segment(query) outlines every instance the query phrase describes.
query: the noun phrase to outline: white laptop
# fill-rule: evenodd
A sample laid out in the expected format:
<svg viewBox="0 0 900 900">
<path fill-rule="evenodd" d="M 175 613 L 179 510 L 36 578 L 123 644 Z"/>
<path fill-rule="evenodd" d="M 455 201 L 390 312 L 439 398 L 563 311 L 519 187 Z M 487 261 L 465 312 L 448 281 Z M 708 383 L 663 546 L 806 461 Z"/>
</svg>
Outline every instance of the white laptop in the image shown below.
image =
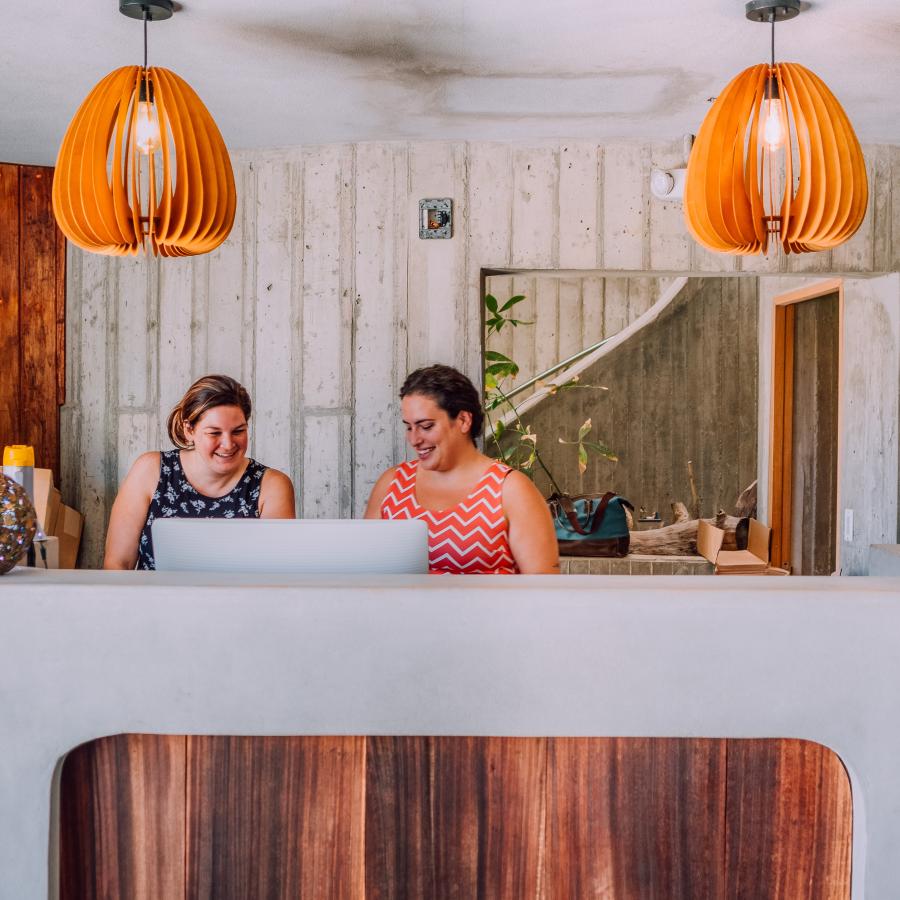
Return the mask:
<svg viewBox="0 0 900 900">
<path fill-rule="evenodd" d="M 369 574 L 423 574 L 428 572 L 427 526 L 422 520 L 224 519 L 194 519 L 160 518 L 152 523 L 153 549 L 157 571 L 189 571 L 226 573 Z"/>
</svg>

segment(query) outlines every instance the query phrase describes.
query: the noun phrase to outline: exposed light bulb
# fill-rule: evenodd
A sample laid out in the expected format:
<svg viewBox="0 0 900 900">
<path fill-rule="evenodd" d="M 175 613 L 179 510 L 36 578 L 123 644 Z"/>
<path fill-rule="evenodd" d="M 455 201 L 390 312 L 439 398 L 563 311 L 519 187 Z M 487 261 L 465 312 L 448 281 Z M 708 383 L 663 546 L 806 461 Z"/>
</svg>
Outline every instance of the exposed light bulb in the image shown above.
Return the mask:
<svg viewBox="0 0 900 900">
<path fill-rule="evenodd" d="M 779 149 L 785 143 L 785 134 L 782 119 L 781 99 L 771 99 L 766 101 L 767 111 L 764 127 L 763 137 L 768 149 L 773 152 Z"/>
<path fill-rule="evenodd" d="M 154 103 L 147 101 L 140 101 L 137 105 L 137 117 L 135 133 L 135 142 L 139 151 L 148 156 L 159 148 L 161 141 L 159 124 Z"/>
</svg>

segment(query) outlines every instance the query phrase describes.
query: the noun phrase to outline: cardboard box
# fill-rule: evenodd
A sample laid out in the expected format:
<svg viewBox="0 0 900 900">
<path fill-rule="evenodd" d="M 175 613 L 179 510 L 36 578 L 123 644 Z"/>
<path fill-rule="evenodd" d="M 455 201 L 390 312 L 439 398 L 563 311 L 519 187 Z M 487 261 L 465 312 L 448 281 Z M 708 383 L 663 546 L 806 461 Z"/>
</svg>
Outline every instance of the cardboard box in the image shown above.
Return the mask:
<svg viewBox="0 0 900 900">
<path fill-rule="evenodd" d="M 41 527 L 46 535 L 51 535 L 55 533 L 56 524 L 61 504 L 61 495 L 58 489 L 53 486 L 52 469 L 34 468 L 34 493 L 33 500 Z"/>
<path fill-rule="evenodd" d="M 35 552 L 34 557 L 34 567 L 44 569 L 59 569 L 59 538 L 50 536 L 43 540 L 35 540 L 34 543 Z M 25 567 L 29 566 L 27 554 L 18 560 L 17 566 Z"/>
<path fill-rule="evenodd" d="M 55 531 L 55 536 L 59 538 L 59 568 L 64 569 L 75 569 L 76 565 L 83 524 L 83 516 L 77 511 L 62 503 L 57 519 Z"/>
<path fill-rule="evenodd" d="M 771 529 L 751 517 L 749 521 L 748 545 L 746 550 L 720 550 L 726 534 L 723 530 L 702 519 L 699 521 L 697 543 L 699 553 L 714 565 L 716 575 L 787 575 L 788 571 L 771 567 L 769 563 Z"/>
</svg>

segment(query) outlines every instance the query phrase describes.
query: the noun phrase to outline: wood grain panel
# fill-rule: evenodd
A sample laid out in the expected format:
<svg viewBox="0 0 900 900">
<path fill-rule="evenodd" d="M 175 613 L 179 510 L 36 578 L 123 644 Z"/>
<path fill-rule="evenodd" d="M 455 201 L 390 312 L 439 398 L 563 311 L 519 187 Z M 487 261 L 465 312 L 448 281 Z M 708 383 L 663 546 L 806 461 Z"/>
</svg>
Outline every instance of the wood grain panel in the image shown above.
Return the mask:
<svg viewBox="0 0 900 900">
<path fill-rule="evenodd" d="M 56 263 L 58 235 L 51 208 L 52 169 L 24 166 L 21 170 L 21 213 L 23 240 L 20 249 L 21 318 L 20 323 L 22 358 L 21 429 L 23 443 L 34 446 L 36 465 L 53 469 L 55 480 L 59 483 L 59 417 L 57 407 L 57 278 Z"/>
<path fill-rule="evenodd" d="M 104 898 L 346 898 L 374 900 L 430 900 L 600 898 L 607 900 L 760 900 L 845 900 L 849 897 L 851 822 L 850 783 L 838 757 L 820 745 L 787 740 L 399 737 L 185 737 L 130 736 L 101 739 L 72 751 L 63 770 L 61 809 L 61 900 Z"/>
<path fill-rule="evenodd" d="M 788 740 L 728 740 L 726 831 L 726 894 L 732 900 L 844 900 L 850 896 L 851 798 L 849 780 L 838 757 L 826 748 L 809 742 Z"/>
<path fill-rule="evenodd" d="M 0 165 L 0 443 L 19 443 L 21 380 L 19 326 L 19 167 L 14 165 Z"/>
<path fill-rule="evenodd" d="M 551 739 L 549 753 L 546 871 L 545 898 L 583 898 L 592 897 L 696 900 L 725 897 L 723 872 L 725 789 L 725 742 L 712 740 L 620 739 Z"/>
<path fill-rule="evenodd" d="M 543 836 L 546 741 L 542 739 L 440 738 L 385 738 L 369 739 L 366 811 L 366 898 L 431 898 L 443 900 L 469 900 L 476 897 L 505 898 L 512 900 L 537 896 Z"/>
<path fill-rule="evenodd" d="M 60 807 L 60 900 L 84 900 L 124 898 L 131 900 L 156 900 L 183 897 L 185 880 L 185 738 L 180 736 L 120 735 L 90 742 L 69 753 L 62 771 Z"/>
<path fill-rule="evenodd" d="M 187 814 L 188 818 L 186 896 L 198 900 L 248 900 L 252 898 L 314 898 L 324 900 L 361 897 L 363 887 L 363 841 L 365 761 L 365 739 L 352 737 L 289 737 L 282 738 L 192 737 L 188 739 Z"/>
</svg>

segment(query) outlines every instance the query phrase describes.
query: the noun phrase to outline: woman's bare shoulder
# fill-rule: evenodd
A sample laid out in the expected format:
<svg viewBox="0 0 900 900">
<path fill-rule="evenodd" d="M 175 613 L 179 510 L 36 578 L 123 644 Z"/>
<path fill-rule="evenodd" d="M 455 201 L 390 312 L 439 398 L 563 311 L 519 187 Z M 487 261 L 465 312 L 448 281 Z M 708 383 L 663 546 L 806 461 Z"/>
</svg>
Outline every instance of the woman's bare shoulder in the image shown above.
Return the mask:
<svg viewBox="0 0 900 900">
<path fill-rule="evenodd" d="M 161 463 L 161 451 L 149 451 L 139 455 L 132 465 L 123 485 L 131 482 L 140 487 L 150 487 L 151 491 L 155 486 L 159 478 Z"/>
<path fill-rule="evenodd" d="M 365 518 L 381 518 L 381 505 L 400 466 L 392 466 L 386 470 L 380 475 L 372 489 L 365 513 Z"/>
</svg>

